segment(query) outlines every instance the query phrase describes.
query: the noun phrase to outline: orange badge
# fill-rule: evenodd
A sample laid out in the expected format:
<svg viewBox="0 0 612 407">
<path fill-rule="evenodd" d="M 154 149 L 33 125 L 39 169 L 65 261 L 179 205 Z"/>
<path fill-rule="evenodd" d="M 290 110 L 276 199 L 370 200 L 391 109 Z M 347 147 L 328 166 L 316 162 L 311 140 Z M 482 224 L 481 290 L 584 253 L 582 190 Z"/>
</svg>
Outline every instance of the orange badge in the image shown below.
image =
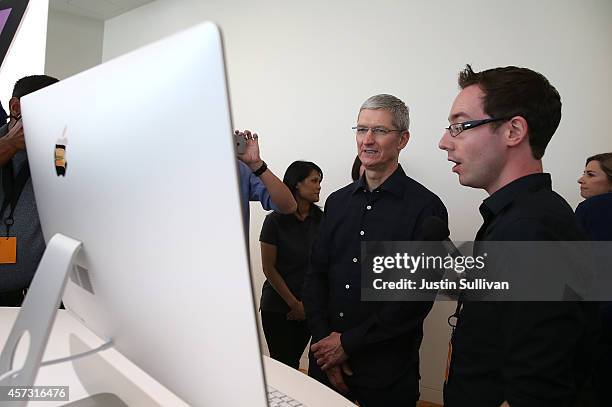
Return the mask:
<svg viewBox="0 0 612 407">
<path fill-rule="evenodd" d="M 0 264 L 16 264 L 16 237 L 0 237 Z"/>
</svg>

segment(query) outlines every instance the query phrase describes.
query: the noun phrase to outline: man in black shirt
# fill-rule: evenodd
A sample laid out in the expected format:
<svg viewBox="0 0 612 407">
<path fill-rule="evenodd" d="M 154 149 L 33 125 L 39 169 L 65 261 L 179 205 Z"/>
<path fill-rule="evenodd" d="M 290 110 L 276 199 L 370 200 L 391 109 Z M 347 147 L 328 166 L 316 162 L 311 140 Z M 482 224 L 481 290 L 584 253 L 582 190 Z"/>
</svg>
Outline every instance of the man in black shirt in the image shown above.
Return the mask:
<svg viewBox="0 0 612 407">
<path fill-rule="evenodd" d="M 376 95 L 365 101 L 360 110 L 355 129 L 359 157 L 366 169 L 364 175 L 357 181 L 333 193 L 327 200 L 318 236 L 313 247 L 310 270 L 306 277 L 304 289 L 304 302 L 308 324 L 313 336 L 310 359 L 309 375 L 343 393 L 363 406 L 414 406 L 419 395 L 419 349 L 422 338 L 422 323 L 432 306 L 432 302 L 362 302 L 360 293 L 361 241 L 406 241 L 419 239 L 423 220 L 430 216 L 436 216 L 447 222 L 447 211 L 438 197 L 423 186 L 406 175 L 398 162 L 400 152 L 406 145 L 410 136 L 408 108 L 402 101 L 391 95 Z"/>
<path fill-rule="evenodd" d="M 462 185 L 486 190 L 490 196 L 479 206 L 484 222 L 477 234 L 476 241 L 564 241 L 585 240 L 568 203 L 552 190 L 550 175 L 543 173 L 541 158 L 560 121 L 562 104 L 557 90 L 540 74 L 525 68 L 509 67 L 492 69 L 476 73 L 468 66 L 459 75 L 460 92 L 453 103 L 448 120 L 450 124 L 438 146 L 447 152 Z M 452 353 L 444 397 L 446 407 L 549 406 L 570 406 L 580 382 L 578 364 L 589 359 L 580 351 L 589 338 L 589 304 L 573 302 L 487 302 L 463 301 L 452 339 Z"/>
</svg>

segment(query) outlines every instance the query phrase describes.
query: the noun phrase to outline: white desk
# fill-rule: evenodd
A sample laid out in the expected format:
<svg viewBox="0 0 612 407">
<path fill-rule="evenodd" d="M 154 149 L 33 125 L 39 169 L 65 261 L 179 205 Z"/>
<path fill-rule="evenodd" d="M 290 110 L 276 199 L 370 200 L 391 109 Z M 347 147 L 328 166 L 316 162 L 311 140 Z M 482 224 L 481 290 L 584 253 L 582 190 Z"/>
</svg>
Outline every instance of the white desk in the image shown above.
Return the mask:
<svg viewBox="0 0 612 407">
<path fill-rule="evenodd" d="M 109 392 L 117 395 L 129 405 L 166 406 L 187 406 L 184 402 L 162 386 L 123 356 L 112 347 L 103 351 L 72 361 L 40 368 L 35 384 L 41 386 L 69 386 L 69 396 L 71 402 L 87 397 L 92 394 Z M 324 406 L 355 407 L 352 403 L 335 392 L 298 371 L 276 361 L 264 355 L 264 364 L 267 382 L 272 386 L 311 407 Z M 82 352 L 103 345 L 102 341 L 64 310 L 59 310 L 45 353 L 43 360 L 51 360 Z M 0 307 L 0 344 L 4 344 L 20 309 Z M 44 406 L 48 407 L 66 404 L 67 402 L 30 402 L 28 406 Z M 25 349 L 19 348 L 15 356 L 16 365 L 25 358 Z"/>
</svg>

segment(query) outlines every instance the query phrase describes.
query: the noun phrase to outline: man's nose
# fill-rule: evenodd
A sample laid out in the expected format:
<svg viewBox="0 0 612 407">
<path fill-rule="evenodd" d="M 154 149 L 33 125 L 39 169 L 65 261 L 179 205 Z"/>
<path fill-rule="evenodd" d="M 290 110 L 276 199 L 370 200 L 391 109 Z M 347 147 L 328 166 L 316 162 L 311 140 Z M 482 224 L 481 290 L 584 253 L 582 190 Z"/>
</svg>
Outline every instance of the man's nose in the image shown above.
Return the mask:
<svg viewBox="0 0 612 407">
<path fill-rule="evenodd" d="M 440 140 L 438 146 L 441 150 L 443 150 L 447 151 L 452 149 L 452 142 L 448 130 L 446 130 Z"/>
<path fill-rule="evenodd" d="M 364 143 L 369 144 L 371 144 L 375 142 L 375 137 L 373 131 L 373 129 L 369 128 L 364 138 Z"/>
</svg>

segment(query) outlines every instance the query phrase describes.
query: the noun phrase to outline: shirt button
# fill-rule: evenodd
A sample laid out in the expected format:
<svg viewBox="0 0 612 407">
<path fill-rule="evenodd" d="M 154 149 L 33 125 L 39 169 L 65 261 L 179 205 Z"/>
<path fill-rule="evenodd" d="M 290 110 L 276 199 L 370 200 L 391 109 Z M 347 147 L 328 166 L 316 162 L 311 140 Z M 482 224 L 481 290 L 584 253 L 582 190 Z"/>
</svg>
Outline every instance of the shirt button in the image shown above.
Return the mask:
<svg viewBox="0 0 612 407">
<path fill-rule="evenodd" d="M 372 208 L 372 206 L 371 205 L 367 205 L 366 208 L 367 210 L 371 210 Z"/>
<path fill-rule="evenodd" d="M 346 284 L 345 287 L 347 290 L 351 287 L 350 286 L 349 284 Z"/>
<path fill-rule="evenodd" d="M 360 235 L 362 236 L 366 233 L 363 231 L 364 230 L 360 231 Z"/>
<path fill-rule="evenodd" d="M 339 314 L 340 317 L 343 317 L 344 315 L 343 311 L 342 313 L 341 311 Z"/>
<path fill-rule="evenodd" d="M 353 258 L 353 262 L 356 263 L 358 262 L 358 259 L 357 258 Z"/>
</svg>

